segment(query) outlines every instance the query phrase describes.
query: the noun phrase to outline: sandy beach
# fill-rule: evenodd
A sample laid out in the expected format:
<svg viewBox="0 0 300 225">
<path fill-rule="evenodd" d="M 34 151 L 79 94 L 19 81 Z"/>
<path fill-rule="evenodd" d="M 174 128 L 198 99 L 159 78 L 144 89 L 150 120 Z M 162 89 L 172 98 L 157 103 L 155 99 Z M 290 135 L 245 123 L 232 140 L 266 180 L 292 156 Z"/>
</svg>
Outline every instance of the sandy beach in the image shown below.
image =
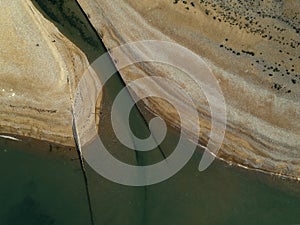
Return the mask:
<svg viewBox="0 0 300 225">
<path fill-rule="evenodd" d="M 289 176 L 300 177 L 300 135 L 299 70 L 299 54 L 298 47 L 300 42 L 298 14 L 299 1 L 278 1 L 258 2 L 252 5 L 245 2 L 229 1 L 217 1 L 213 4 L 209 1 L 194 2 L 190 1 L 143 1 L 143 3 L 129 0 L 120 2 L 115 1 L 78 1 L 81 6 L 98 32 L 107 48 L 111 49 L 124 43 L 142 40 L 162 40 L 178 43 L 188 48 L 203 58 L 219 81 L 226 101 L 228 122 L 224 141 L 221 150 L 218 155 L 228 161 L 236 162 L 246 166 Z M 210 112 L 204 95 L 199 97 L 200 90 L 189 85 L 185 75 L 167 66 L 148 64 L 139 64 L 128 67 L 120 72 L 126 83 L 142 77 L 155 76 L 166 77 L 178 83 L 188 93 L 196 99 L 198 112 L 202 115 L 198 125 L 201 127 L 200 140 L 204 146 L 208 141 L 210 128 Z M 165 102 L 155 99 L 145 102 L 151 111 L 161 115 L 176 127 L 179 123 L 176 117 L 176 112 L 166 106 Z M 158 88 L 174 96 L 172 88 L 158 84 Z M 134 94 L 141 95 L 145 89 L 141 88 Z"/>
<path fill-rule="evenodd" d="M 88 64 L 87 58 L 83 52 L 70 41 L 34 7 L 31 1 L 8 1 L 4 0 L 0 15 L 1 19 L 1 29 L 6 30 L 0 34 L 1 51 L 0 55 L 0 132 L 34 138 L 68 146 L 74 146 L 74 142 L 72 132 L 72 126 L 71 105 L 77 84 Z"/>
</svg>

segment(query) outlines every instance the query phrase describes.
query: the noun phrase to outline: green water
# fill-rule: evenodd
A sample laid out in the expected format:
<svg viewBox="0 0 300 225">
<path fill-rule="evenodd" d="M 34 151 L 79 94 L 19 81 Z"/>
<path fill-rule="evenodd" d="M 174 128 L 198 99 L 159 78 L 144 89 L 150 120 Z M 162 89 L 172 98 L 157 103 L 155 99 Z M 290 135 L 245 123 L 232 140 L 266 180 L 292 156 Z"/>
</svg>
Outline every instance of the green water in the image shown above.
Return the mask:
<svg viewBox="0 0 300 225">
<path fill-rule="evenodd" d="M 113 183 L 103 178 L 97 174 L 86 164 L 89 193 L 86 192 L 85 184 L 79 161 L 73 159 L 77 157 L 73 151 L 62 154 L 57 154 L 58 150 L 49 151 L 48 146 L 28 147 L 28 143 L 14 144 L 0 140 L 0 172 L 2 180 L 0 187 L 0 225 L 89 225 L 91 213 L 88 206 L 87 194 L 90 196 L 95 225 L 228 225 L 236 225 L 240 224 L 251 225 L 267 225 L 300 224 L 300 184 L 226 165 L 226 164 L 216 160 L 206 171 L 200 173 L 197 169 L 203 150 L 198 149 L 188 164 L 177 174 L 168 180 L 158 184 L 147 187 L 128 187 Z M 91 62 L 104 52 L 104 47 L 73 0 L 34 0 L 48 19 L 55 21 L 59 29 L 72 41 L 85 52 Z M 112 97 L 124 86 L 119 76 L 115 76 L 110 82 L 104 94 L 103 107 L 100 132 L 104 142 L 117 158 L 135 164 L 146 164 L 163 159 L 163 155 L 158 150 L 144 154 L 128 151 L 118 143 L 110 141 L 115 138 L 108 120 Z M 132 112 L 132 121 L 134 132 L 141 136 L 145 136 L 147 132 L 137 109 Z M 168 138 L 161 144 L 161 148 L 167 156 L 176 144 L 178 134 L 171 129 Z"/>
<path fill-rule="evenodd" d="M 63 225 L 69 224 L 78 225 L 88 224 L 89 215 L 83 178 L 78 161 L 72 161 L 68 159 L 54 155 L 54 153 L 47 153 L 41 154 L 28 151 L 23 151 L 22 146 L 17 147 L 8 147 L 6 144 L 0 143 L 0 175 L 1 179 L 0 192 L 0 225 L 53 225 L 51 224 Z M 44 152 L 44 149 L 39 150 Z"/>
<path fill-rule="evenodd" d="M 201 173 L 196 170 L 202 153 L 198 150 L 189 163 L 178 174 L 166 181 L 149 187 L 127 187 L 113 183 L 103 178 L 87 167 L 87 171 L 93 210 L 96 224 L 120 225 L 206 225 L 210 224 L 217 225 L 227 225 L 238 224 L 252 225 L 300 224 L 299 212 L 300 208 L 300 188 L 298 184 L 282 180 L 258 173 L 248 171 L 234 167 L 230 167 L 216 160 L 209 169 Z M 39 149 L 42 153 L 31 152 L 16 148 L 9 148 L 4 144 L 0 144 L 0 173 L 2 178 L 0 188 L 0 225 L 84 225 L 91 224 L 83 178 L 78 160 L 73 160 L 69 157 L 57 156 L 55 152 L 51 152 Z"/>
</svg>

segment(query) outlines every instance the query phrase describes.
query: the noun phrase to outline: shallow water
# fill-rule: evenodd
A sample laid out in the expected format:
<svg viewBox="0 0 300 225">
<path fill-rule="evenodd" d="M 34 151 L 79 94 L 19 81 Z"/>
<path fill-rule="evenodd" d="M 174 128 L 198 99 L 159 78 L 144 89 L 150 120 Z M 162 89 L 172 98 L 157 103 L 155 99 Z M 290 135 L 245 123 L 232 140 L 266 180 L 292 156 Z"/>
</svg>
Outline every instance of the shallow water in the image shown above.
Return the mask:
<svg viewBox="0 0 300 225">
<path fill-rule="evenodd" d="M 94 220 L 96 225 L 187 225 L 219 225 L 232 225 L 239 224 L 252 225 L 300 224 L 300 184 L 231 166 L 216 160 L 205 172 L 199 172 L 197 168 L 203 151 L 198 149 L 188 164 L 177 174 L 168 180 L 158 184 L 146 187 L 129 187 L 113 183 L 105 179 L 96 173 L 85 163 Z M 23 150 L 29 147 L 27 143 L 15 145 L 2 141 L 0 145 L 0 172 L 2 180 L 0 187 L 0 225 L 84 225 L 91 224 L 84 179 L 78 160 L 71 160 L 75 153 L 57 154 L 41 147 L 29 150 Z M 38 1 L 48 13 L 50 18 L 56 18 L 59 28 L 78 46 L 88 55 L 90 62 L 103 53 L 104 49 L 83 16 L 74 1 L 69 0 L 51 1 Z M 128 151 L 118 143 L 110 142 L 114 137 L 108 120 L 110 109 L 111 99 L 124 85 L 117 75 L 111 82 L 110 91 L 106 91 L 103 103 L 103 112 L 100 131 L 103 140 L 117 158 L 135 164 L 149 164 L 163 159 L 163 155 L 158 150 L 147 153 L 137 153 L 133 151 Z M 137 109 L 132 114 L 133 131 L 142 137 L 148 134 Z M 177 140 L 178 133 L 170 129 L 168 137 L 160 147 L 166 155 L 170 154 Z M 64 6 L 73 9 L 77 18 L 84 21 L 82 28 L 72 26 L 73 20 L 69 18 L 61 19 L 66 16 L 59 13 Z M 80 35 L 76 35 L 76 29 L 81 30 Z"/>
<path fill-rule="evenodd" d="M 0 225 L 53 225 L 51 224 L 63 225 L 69 224 L 80 225 L 87 224 L 89 217 L 89 213 L 88 209 L 83 177 L 78 161 L 73 161 L 60 156 L 54 156 L 54 153 L 48 153 L 42 154 L 29 151 L 23 151 L 21 145 L 17 148 L 10 148 L 6 145 L 0 143 L 0 175 L 1 179 L 0 192 Z M 40 151 L 45 151 L 41 148 Z"/>
<path fill-rule="evenodd" d="M 197 168 L 202 153 L 198 150 L 189 163 L 176 175 L 168 180 L 158 184 L 146 187 L 128 187 L 113 183 L 101 177 L 87 166 L 87 172 L 95 224 L 124 225 L 154 225 L 214 224 L 247 224 L 251 225 L 262 224 L 266 225 L 283 224 L 300 224 L 299 212 L 300 208 L 300 185 L 295 183 L 234 167 L 230 167 L 224 163 L 217 161 L 205 171 L 200 173 Z M 2 179 L 0 189 L 0 224 L 7 225 L 63 225 L 68 224 L 81 225 L 90 224 L 90 219 L 83 177 L 78 160 L 70 160 L 70 157 L 63 157 L 40 149 L 43 154 L 26 151 L 16 148 L 7 148 L 2 144 L 0 148 L 0 173 Z"/>
<path fill-rule="evenodd" d="M 225 163 L 217 160 L 204 172 L 199 172 L 197 168 L 203 153 L 202 149 L 197 149 L 189 163 L 178 173 L 171 178 L 161 183 L 146 187 L 133 188 L 119 185 L 106 181 L 96 173 L 88 167 L 87 172 L 89 180 L 92 203 L 97 224 L 160 225 L 183 225 L 187 224 L 194 225 L 225 225 L 240 224 L 251 225 L 300 224 L 300 184 L 257 172 L 251 171 L 236 167 L 232 167 Z M 145 164 L 151 164 L 164 159 L 158 150 L 145 153 L 139 153 L 136 157 L 121 153 L 127 149 L 116 143 L 108 149 L 118 158 L 136 165 Z M 178 135 L 173 129 L 169 129 L 168 136 L 161 145 L 162 151 L 167 155 L 171 153 L 177 143 Z M 100 137 L 105 141 L 113 136 L 108 120 L 102 120 L 103 129 L 107 132 Z M 103 214 L 104 210 L 109 214 Z"/>
</svg>

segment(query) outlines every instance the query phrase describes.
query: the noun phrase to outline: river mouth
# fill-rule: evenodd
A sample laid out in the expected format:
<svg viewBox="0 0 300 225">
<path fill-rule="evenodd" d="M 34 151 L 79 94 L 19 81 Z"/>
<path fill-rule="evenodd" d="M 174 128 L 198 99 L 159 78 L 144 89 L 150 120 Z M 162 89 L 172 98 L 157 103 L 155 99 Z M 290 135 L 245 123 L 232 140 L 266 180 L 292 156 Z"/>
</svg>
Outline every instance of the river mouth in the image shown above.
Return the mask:
<svg viewBox="0 0 300 225">
<path fill-rule="evenodd" d="M 111 182 L 98 175 L 86 164 L 86 171 L 90 189 L 89 190 L 95 224 L 127 225 L 208 224 L 231 224 L 262 224 L 266 225 L 283 224 L 295 224 L 300 223 L 299 209 L 300 205 L 300 184 L 278 178 L 229 166 L 221 161 L 215 161 L 209 169 L 201 173 L 197 170 L 202 154 L 202 150 L 198 149 L 189 162 L 181 171 L 171 178 L 161 183 L 146 187 L 128 187 Z M 0 172 L 3 179 L 0 188 L 0 203 L 1 207 L 0 224 L 11 225 L 19 224 L 42 225 L 64 225 L 68 224 L 77 225 L 90 224 L 90 214 L 80 164 L 73 150 L 71 155 L 61 157 L 51 153 L 49 145 L 36 145 L 29 147 L 23 143 L 15 144 L 4 141 L 0 143 Z M 86 53 L 91 63 L 99 56 L 104 53 L 105 49 L 75 1 L 67 0 L 33 0 L 35 4 L 47 18 L 55 22 L 61 32 Z M 158 150 L 150 155 L 144 154 L 137 155 L 133 151 L 128 153 L 120 144 L 111 144 L 112 131 L 109 121 L 110 107 L 113 97 L 123 85 L 121 78 L 116 76 L 111 81 L 111 91 L 105 91 L 102 106 L 102 113 L 107 117 L 102 117 L 100 132 L 105 143 L 111 147 L 119 159 L 132 164 L 151 163 L 158 160 L 162 160 L 164 156 Z M 170 137 L 162 147 L 167 156 L 172 149 L 173 142 L 179 134 L 171 130 Z M 26 151 L 26 148 L 34 148 L 34 151 Z M 136 123 L 137 134 L 141 131 Z M 43 155 L 35 152 L 44 150 Z M 72 26 L 76 20 L 79 25 Z M 143 131 L 145 136 L 148 131 Z M 150 118 L 151 114 L 145 117 Z"/>
</svg>

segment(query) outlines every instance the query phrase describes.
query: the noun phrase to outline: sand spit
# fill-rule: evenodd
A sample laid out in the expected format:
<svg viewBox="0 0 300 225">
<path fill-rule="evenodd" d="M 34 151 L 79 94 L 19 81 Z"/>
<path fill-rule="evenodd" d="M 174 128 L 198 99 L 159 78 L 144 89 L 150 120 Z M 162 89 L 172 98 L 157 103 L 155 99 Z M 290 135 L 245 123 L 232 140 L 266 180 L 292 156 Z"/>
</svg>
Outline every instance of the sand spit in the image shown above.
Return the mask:
<svg viewBox="0 0 300 225">
<path fill-rule="evenodd" d="M 243 165 L 293 177 L 300 177 L 300 38 L 299 34 L 300 28 L 300 1 L 278 1 L 272 0 L 251 2 L 235 0 L 222 1 L 217 0 L 213 1 L 147 0 L 141 1 L 127 0 L 123 1 L 111 0 L 77 0 L 98 32 L 107 48 L 111 49 L 127 42 L 150 39 L 171 41 L 181 44 L 201 56 L 207 63 L 219 81 L 226 101 L 228 123 L 224 141 L 218 156 L 238 163 Z M 200 137 L 201 144 L 205 145 L 208 140 L 210 128 L 210 115 L 208 105 L 204 96 L 199 89 L 191 85 L 186 75 L 170 67 L 154 64 L 139 64 L 120 71 L 125 83 L 146 76 L 163 76 L 175 81 L 195 99 L 201 117 L 199 124 L 201 128 Z M 150 110 L 161 115 L 175 126 L 179 124 L 177 113 L 166 104 L 158 99 L 148 99 L 145 103 Z M 166 91 L 172 96 L 177 96 L 170 87 L 157 84 L 156 88 Z M 135 94 L 142 95 L 143 86 Z"/>
<path fill-rule="evenodd" d="M 68 146 L 73 146 L 74 144 L 72 132 L 71 99 L 74 94 L 75 88 L 79 80 L 88 64 L 87 58 L 82 51 L 61 34 L 55 26 L 41 15 L 39 11 L 35 8 L 30 0 L 18 0 L 14 1 L 6 0 L 1 0 L 0 19 L 0 24 L 1 28 L 0 39 L 1 46 L 0 51 L 0 133 L 5 134 L 14 134 L 62 144 Z"/>
</svg>

